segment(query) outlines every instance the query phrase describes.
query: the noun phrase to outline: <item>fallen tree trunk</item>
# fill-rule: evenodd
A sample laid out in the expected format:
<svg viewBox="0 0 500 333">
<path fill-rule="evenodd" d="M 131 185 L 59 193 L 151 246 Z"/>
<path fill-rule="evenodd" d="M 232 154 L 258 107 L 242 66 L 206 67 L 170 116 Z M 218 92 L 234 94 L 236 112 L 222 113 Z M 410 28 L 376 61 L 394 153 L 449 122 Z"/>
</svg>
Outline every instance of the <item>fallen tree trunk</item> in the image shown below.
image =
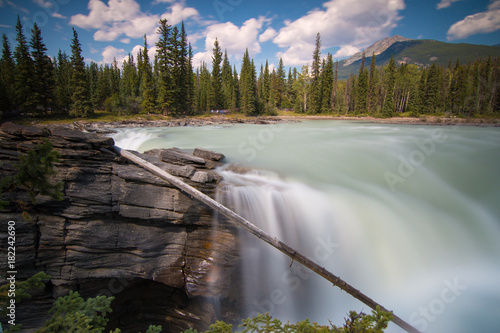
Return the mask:
<svg viewBox="0 0 500 333">
<path fill-rule="evenodd" d="M 276 238 L 269 235 L 242 217 L 218 202 L 163 170 L 151 163 L 124 149 L 114 146 L 115 152 L 160 177 L 166 180 L 181 190 L 195 198 L 229 219 L 234 224 L 243 228 L 252 234 L 266 242 L 296 261 L 307 267 L 333 284 L 375 310 L 378 306 L 381 310 L 390 311 L 350 285 L 335 275 L 298 252 Z M 413 333 L 419 333 L 419 331 L 409 324 L 393 313 L 393 322 L 408 332 Z"/>
</svg>

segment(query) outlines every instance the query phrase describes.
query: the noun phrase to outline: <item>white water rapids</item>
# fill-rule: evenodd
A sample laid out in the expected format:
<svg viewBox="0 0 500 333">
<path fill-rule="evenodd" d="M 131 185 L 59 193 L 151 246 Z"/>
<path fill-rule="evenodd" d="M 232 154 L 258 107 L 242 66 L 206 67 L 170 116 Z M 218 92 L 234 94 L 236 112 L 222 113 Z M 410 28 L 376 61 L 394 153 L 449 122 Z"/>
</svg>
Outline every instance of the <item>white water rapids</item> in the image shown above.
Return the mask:
<svg viewBox="0 0 500 333">
<path fill-rule="evenodd" d="M 462 126 L 446 127 L 372 124 L 359 122 L 324 121 L 273 125 L 236 125 L 195 127 L 118 129 L 113 138 L 119 147 L 143 151 L 154 148 L 178 147 L 184 149 L 202 147 L 224 153 L 229 162 L 268 171 L 243 175 L 221 170 L 225 183 L 220 199 L 268 233 L 279 238 L 339 276 L 423 332 L 498 332 L 500 319 L 500 129 Z M 242 237 L 247 313 L 267 312 L 286 321 L 309 319 L 326 325 L 329 319 L 338 326 L 350 310 L 370 312 L 368 308 L 345 293 L 300 266 L 260 241 L 247 237 Z M 387 332 L 401 332 L 392 323 Z"/>
</svg>

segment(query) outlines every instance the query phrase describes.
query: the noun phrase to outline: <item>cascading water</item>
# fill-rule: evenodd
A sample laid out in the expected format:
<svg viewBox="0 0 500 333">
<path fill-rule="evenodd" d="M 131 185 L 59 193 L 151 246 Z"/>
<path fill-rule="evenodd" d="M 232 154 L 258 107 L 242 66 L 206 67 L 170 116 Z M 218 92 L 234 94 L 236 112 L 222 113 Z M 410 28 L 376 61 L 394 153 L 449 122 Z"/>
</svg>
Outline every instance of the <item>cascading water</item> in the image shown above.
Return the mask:
<svg viewBox="0 0 500 333">
<path fill-rule="evenodd" d="M 221 170 L 225 182 L 222 195 L 225 202 L 262 229 L 279 238 L 350 283 L 422 331 L 429 332 L 497 332 L 500 325 L 500 206 L 497 201 L 500 196 L 500 131 L 496 128 L 446 127 L 391 125 L 320 121 L 274 126 L 243 125 L 224 127 L 132 129 L 121 129 L 114 137 L 118 146 L 142 150 L 175 146 L 185 148 L 203 147 L 224 153 L 231 162 L 278 172 L 280 176 L 268 173 L 238 174 Z M 307 318 L 325 325 L 330 320 L 340 325 L 349 310 L 369 312 L 367 307 L 257 239 L 242 236 L 242 256 L 244 270 L 247 314 L 255 312 L 268 312 L 285 320 L 297 321 Z M 388 332 L 401 332 L 398 328 L 391 325 Z"/>
</svg>

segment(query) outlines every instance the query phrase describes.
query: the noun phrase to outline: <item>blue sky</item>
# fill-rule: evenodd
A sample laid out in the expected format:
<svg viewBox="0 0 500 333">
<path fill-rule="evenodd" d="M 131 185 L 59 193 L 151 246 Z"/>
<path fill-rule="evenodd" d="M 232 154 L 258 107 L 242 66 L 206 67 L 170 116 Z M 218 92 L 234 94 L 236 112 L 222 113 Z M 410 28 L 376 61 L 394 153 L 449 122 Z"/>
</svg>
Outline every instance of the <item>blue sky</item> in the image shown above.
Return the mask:
<svg viewBox="0 0 500 333">
<path fill-rule="evenodd" d="M 0 33 L 6 33 L 14 49 L 15 45 L 15 27 L 17 15 L 21 17 L 27 38 L 35 21 L 40 28 L 50 56 L 55 56 L 60 49 L 70 54 L 71 27 L 75 27 L 79 35 L 86 61 L 109 63 L 115 58 L 120 62 L 130 53 L 135 55 L 143 43 L 143 35 L 147 34 L 152 56 L 157 36 L 155 32 L 159 18 L 167 18 L 170 24 L 185 22 L 189 40 L 193 46 L 194 58 L 193 65 L 197 66 L 203 61 L 210 63 L 214 39 L 217 37 L 223 49 L 227 49 L 231 63 L 239 65 L 246 47 L 258 65 L 268 60 L 271 66 L 276 66 L 281 56 L 286 66 L 300 66 L 310 63 L 316 34 L 320 32 L 322 39 L 322 53 L 331 52 L 336 59 L 343 59 L 385 37 L 397 34 L 414 39 L 433 39 L 450 42 L 493 45 L 500 43 L 500 0 L 310 0 L 289 0 L 285 1 L 261 0 L 103 0 L 0 0 Z"/>
</svg>

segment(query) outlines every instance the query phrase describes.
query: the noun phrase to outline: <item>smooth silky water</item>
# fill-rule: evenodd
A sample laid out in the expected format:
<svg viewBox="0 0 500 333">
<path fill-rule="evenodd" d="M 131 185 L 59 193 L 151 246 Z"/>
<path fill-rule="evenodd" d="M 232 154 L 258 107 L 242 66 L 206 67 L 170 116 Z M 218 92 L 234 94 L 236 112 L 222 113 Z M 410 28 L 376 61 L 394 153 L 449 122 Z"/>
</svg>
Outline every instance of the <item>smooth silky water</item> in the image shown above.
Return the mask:
<svg viewBox="0 0 500 333">
<path fill-rule="evenodd" d="M 267 232 L 279 238 L 339 276 L 423 332 L 499 332 L 500 321 L 500 129 L 463 126 L 424 126 L 379 124 L 337 121 L 306 121 L 273 125 L 253 125 L 245 124 L 195 127 L 118 129 L 113 138 L 119 147 L 141 151 L 150 149 L 175 147 L 186 149 L 201 147 L 225 153 L 228 162 L 265 170 L 244 175 L 221 170 L 225 180 L 219 198 Z M 246 311 L 246 315 L 267 312 L 285 321 L 309 320 L 325 324 L 342 324 L 349 310 L 370 312 L 369 308 L 260 241 L 243 235 L 241 239 Z M 397 326 L 391 324 L 387 332 L 402 332 Z"/>
</svg>

